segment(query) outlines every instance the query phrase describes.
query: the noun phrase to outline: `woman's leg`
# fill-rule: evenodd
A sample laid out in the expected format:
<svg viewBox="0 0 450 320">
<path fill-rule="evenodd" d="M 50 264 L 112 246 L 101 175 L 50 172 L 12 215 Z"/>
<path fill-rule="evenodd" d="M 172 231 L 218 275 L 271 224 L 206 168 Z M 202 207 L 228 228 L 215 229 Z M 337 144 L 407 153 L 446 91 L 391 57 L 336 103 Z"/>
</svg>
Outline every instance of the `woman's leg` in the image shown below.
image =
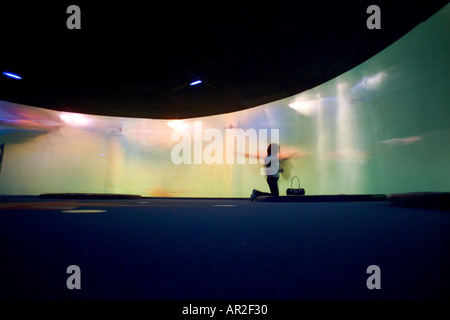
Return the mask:
<svg viewBox="0 0 450 320">
<path fill-rule="evenodd" d="M 279 196 L 278 181 L 279 178 L 277 177 L 267 177 L 267 182 L 269 186 L 271 193 L 271 195 L 275 196 Z"/>
</svg>

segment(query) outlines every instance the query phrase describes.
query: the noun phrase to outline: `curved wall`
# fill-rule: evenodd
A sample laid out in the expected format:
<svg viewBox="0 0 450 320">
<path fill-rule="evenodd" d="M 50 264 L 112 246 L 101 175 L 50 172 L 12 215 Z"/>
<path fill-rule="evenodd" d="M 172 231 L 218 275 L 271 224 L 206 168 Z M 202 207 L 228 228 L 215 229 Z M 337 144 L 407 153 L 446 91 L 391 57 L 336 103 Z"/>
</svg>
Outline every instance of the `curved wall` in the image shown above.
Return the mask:
<svg viewBox="0 0 450 320">
<path fill-rule="evenodd" d="M 279 181 L 280 193 L 284 195 L 292 176 L 297 174 L 307 194 L 368 193 L 388 193 L 426 191 L 449 191 L 450 187 L 450 84 L 450 5 L 447 6 L 392 45 L 362 64 L 334 79 L 315 88 L 291 97 L 247 110 L 214 116 L 176 121 L 106 117 L 58 112 L 0 101 L 0 142 L 6 145 L 0 176 L 0 194 L 31 195 L 46 193 L 130 193 L 148 196 L 199 197 L 248 197 L 254 188 L 269 191 L 255 154 L 264 155 L 268 140 L 264 142 L 264 133 L 274 133 L 278 130 L 282 156 L 291 157 L 283 163 L 285 170 Z M 232 145 L 230 141 L 247 135 L 243 151 Z"/>
</svg>

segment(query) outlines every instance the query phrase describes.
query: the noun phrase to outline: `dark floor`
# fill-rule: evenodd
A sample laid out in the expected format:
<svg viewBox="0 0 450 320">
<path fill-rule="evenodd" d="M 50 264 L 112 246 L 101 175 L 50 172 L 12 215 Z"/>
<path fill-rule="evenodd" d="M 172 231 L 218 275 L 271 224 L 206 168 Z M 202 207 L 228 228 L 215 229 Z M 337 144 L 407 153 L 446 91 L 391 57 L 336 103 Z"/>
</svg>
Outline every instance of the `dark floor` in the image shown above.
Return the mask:
<svg viewBox="0 0 450 320">
<path fill-rule="evenodd" d="M 0 197 L 0 299 L 208 299 L 220 300 L 265 299 L 448 299 L 450 295 L 450 260 L 449 249 L 450 211 L 393 207 L 384 201 L 362 202 L 310 202 L 306 203 L 284 202 L 251 202 L 247 199 L 165 199 L 161 198 L 113 199 L 44 199 L 37 197 Z M 65 284 L 69 276 L 66 272 L 69 265 L 78 265 L 81 271 L 81 289 L 69 290 Z M 366 269 L 371 265 L 379 265 L 381 289 L 368 290 L 366 283 L 369 276 Z M 105 210 L 105 212 L 66 212 L 87 209 Z"/>
</svg>

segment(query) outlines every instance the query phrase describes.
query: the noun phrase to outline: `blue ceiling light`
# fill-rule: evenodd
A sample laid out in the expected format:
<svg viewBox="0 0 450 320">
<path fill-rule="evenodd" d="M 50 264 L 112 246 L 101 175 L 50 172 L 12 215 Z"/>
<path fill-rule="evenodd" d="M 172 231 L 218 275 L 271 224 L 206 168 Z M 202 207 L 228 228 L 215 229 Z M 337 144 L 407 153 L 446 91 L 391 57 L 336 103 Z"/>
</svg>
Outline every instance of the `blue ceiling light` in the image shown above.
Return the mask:
<svg viewBox="0 0 450 320">
<path fill-rule="evenodd" d="M 18 75 L 11 72 L 3 72 L 4 75 L 11 78 L 19 80 L 23 78 L 22 77 Z"/>
<path fill-rule="evenodd" d="M 191 86 L 197 85 L 203 82 L 201 80 L 197 80 L 195 81 L 190 83 Z"/>
</svg>

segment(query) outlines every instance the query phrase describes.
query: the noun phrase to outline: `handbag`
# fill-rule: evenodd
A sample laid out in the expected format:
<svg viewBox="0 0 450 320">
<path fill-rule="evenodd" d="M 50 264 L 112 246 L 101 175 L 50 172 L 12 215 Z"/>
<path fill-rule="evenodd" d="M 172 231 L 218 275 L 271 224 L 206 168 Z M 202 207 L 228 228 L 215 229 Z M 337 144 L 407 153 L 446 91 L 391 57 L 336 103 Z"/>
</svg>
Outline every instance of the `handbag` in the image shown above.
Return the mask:
<svg viewBox="0 0 450 320">
<path fill-rule="evenodd" d="M 293 176 L 291 180 L 291 188 L 287 188 L 286 190 L 286 194 L 289 195 L 305 195 L 305 191 L 304 188 L 300 188 L 300 182 L 298 177 L 297 176 Z M 294 178 L 296 178 L 298 182 L 298 188 L 293 188 L 293 182 Z"/>
</svg>

